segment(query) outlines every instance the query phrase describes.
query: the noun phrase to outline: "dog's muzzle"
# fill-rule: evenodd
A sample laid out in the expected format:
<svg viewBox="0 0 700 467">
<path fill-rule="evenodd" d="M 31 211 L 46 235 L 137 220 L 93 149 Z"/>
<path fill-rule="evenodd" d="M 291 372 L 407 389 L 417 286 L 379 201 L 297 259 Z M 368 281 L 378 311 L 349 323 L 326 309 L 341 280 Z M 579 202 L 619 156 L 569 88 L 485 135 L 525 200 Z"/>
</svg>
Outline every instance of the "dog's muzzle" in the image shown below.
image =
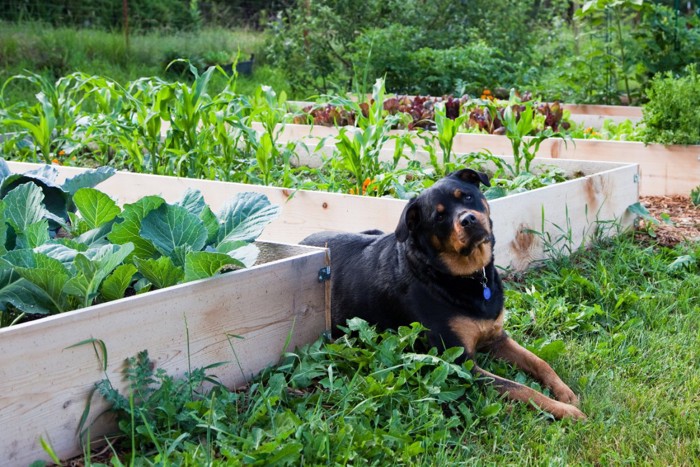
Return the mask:
<svg viewBox="0 0 700 467">
<path fill-rule="evenodd" d="M 491 234 L 487 228 L 482 223 L 477 215 L 472 212 L 463 212 L 457 216 L 457 229 L 461 228 L 464 233 L 459 237 L 462 237 L 466 244 L 460 249 L 460 254 L 465 255 L 469 255 L 476 248 L 482 244 L 491 240 Z"/>
</svg>

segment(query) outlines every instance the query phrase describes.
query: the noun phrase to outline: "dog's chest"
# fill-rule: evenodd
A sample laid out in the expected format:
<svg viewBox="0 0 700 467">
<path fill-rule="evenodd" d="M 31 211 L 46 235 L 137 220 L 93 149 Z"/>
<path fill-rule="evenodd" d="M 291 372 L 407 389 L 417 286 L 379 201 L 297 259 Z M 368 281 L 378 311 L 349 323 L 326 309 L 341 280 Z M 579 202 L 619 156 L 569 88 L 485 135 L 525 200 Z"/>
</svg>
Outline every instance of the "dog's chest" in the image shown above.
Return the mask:
<svg viewBox="0 0 700 467">
<path fill-rule="evenodd" d="M 504 335 L 503 326 L 504 318 L 504 314 L 503 310 L 495 320 L 485 319 L 478 319 L 462 316 L 453 317 L 449 322 L 449 327 L 454 333 L 458 335 L 468 354 L 472 354 L 477 350 L 486 346 L 500 338 Z"/>
</svg>

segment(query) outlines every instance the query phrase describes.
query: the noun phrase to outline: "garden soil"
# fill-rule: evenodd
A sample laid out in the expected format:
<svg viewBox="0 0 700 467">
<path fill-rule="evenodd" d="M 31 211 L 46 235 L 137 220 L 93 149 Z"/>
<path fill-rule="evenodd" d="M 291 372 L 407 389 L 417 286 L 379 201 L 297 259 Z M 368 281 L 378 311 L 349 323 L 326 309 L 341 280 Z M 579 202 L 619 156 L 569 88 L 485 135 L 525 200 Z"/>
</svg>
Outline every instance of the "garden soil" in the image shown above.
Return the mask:
<svg viewBox="0 0 700 467">
<path fill-rule="evenodd" d="M 640 201 L 658 222 L 657 224 L 647 220 L 640 222 L 638 236 L 647 236 L 650 227 L 655 235 L 655 240 L 659 245 L 671 247 L 685 241 L 700 242 L 700 206 L 693 205 L 688 196 L 676 195 L 672 196 L 649 196 L 641 197 Z"/>
</svg>

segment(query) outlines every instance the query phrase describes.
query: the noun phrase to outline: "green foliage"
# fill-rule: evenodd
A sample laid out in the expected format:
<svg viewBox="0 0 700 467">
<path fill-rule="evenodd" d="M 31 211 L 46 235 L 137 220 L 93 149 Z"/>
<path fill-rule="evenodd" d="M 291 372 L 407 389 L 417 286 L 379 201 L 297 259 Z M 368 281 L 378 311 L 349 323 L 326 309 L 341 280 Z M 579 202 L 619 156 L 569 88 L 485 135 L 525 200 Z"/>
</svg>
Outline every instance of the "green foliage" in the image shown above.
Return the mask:
<svg viewBox="0 0 700 467">
<path fill-rule="evenodd" d="M 614 141 L 643 141 L 644 125 L 628 119 L 617 122 L 612 119 L 606 118 L 603 122 L 601 128 L 585 127 L 581 125 L 575 125 L 566 132 L 567 136 L 576 139 L 598 139 Z"/>
<path fill-rule="evenodd" d="M 387 86 L 390 91 L 442 94 L 452 92 L 463 79 L 463 88 L 479 92 L 481 84 L 505 81 L 513 68 L 503 57 L 525 57 L 533 38 L 523 17 L 530 12 L 535 2 L 461 2 L 383 1 L 343 2 L 326 0 L 315 2 L 300 2 L 288 12 L 283 21 L 273 24 L 268 49 L 268 58 L 286 70 L 292 88 L 310 93 L 348 90 L 354 88 L 366 92 L 367 78 L 387 75 Z M 484 30 L 499 32 L 489 34 L 490 44 L 486 47 Z"/>
<path fill-rule="evenodd" d="M 106 29 L 121 28 L 123 21 L 122 3 L 106 0 L 98 0 L 90 2 L 84 2 L 72 0 L 63 0 L 55 2 L 47 2 L 36 0 L 26 0 L 17 4 L 12 8 L 3 8 L 0 19 L 14 21 L 39 20 L 55 25 L 68 25 Z M 196 20 L 199 14 L 198 1 L 182 0 L 133 0 L 128 2 L 129 28 L 139 29 L 168 28 L 183 30 L 195 28 L 198 24 Z"/>
<path fill-rule="evenodd" d="M 296 116 L 286 108 L 286 95 L 266 86 L 259 87 L 251 98 L 235 93 L 236 79 L 231 77 L 224 91 L 213 93 L 208 90 L 210 80 L 222 71 L 213 67 L 202 73 L 187 63 L 194 78 L 192 83 L 170 82 L 155 78 L 142 78 L 123 87 L 103 77 L 73 74 L 52 83 L 31 75 L 11 79 L 5 88 L 24 78 L 40 88 L 54 103 L 52 112 L 62 131 L 52 133 L 49 145 L 58 163 L 80 166 L 106 164 L 123 170 L 210 179 L 384 196 L 411 197 L 463 163 L 481 163 L 472 156 L 461 157 L 453 154 L 452 143 L 458 131 L 464 129 L 469 113 L 460 113 L 461 100 L 452 99 L 434 112 L 421 103 L 412 102 L 410 112 L 390 112 L 385 107 L 402 107 L 398 99 L 385 99 L 384 80 L 377 80 L 371 99 L 362 103 L 339 97 L 330 97 L 330 103 L 353 113 L 355 128 L 341 130 L 333 155 L 319 168 L 292 165 L 298 151 L 297 142 L 277 142 L 285 124 Z M 5 125 L 13 134 L 0 145 L 0 152 L 16 161 L 35 161 L 36 157 L 29 130 L 10 122 L 32 121 L 36 118 L 37 106 L 22 103 L 8 107 Z M 135 256 L 148 257 L 154 254 L 154 244 L 138 235 L 141 222 L 151 209 L 159 209 L 146 198 L 143 205 L 125 209 L 124 222 L 111 226 L 110 239 L 115 243 L 133 242 Z M 416 162 L 403 166 L 399 162 L 417 149 L 410 131 L 391 135 L 391 129 L 411 124 L 415 112 L 419 112 L 420 125 L 437 127 L 435 132 L 421 134 L 430 153 L 431 167 L 423 167 Z M 88 207 L 86 219 L 72 219 L 68 230 L 74 235 L 90 235 L 95 242 L 104 233 L 95 229 L 95 218 L 115 209 L 108 200 L 101 200 L 97 205 Z M 499 189 L 489 195 L 495 197 L 550 181 L 552 177 L 533 177 L 510 184 L 504 172 L 491 172 L 502 181 Z M 67 220 L 65 204 L 52 205 L 58 197 L 47 197 L 47 210 Z M 526 131 L 535 133 L 545 126 L 545 116 L 537 114 Z M 211 240 L 213 213 L 201 213 L 200 220 L 205 223 L 207 239 Z M 392 158 L 387 158 L 381 151 L 392 139 L 395 144 Z M 175 265 L 184 266 L 181 255 L 172 257 Z M 435 151 L 438 147 L 443 153 L 441 163 Z M 523 144 L 537 142 L 541 134 Z M 496 161 L 499 170 L 506 166 Z"/>
<path fill-rule="evenodd" d="M 639 44 L 640 61 L 644 68 L 647 76 L 651 78 L 658 73 L 664 72 L 681 73 L 686 66 L 695 63 L 700 63 L 700 16 L 682 14 L 665 5 L 652 3 L 644 11 L 641 24 L 633 32 L 635 39 Z"/>
<path fill-rule="evenodd" d="M 617 48 L 617 66 L 608 68 L 608 73 L 613 73 L 624 82 L 624 90 L 627 101 L 631 103 L 634 99 L 630 84 L 631 76 L 634 72 L 634 63 L 630 58 L 630 53 L 628 43 L 629 39 L 625 33 L 630 30 L 623 28 L 623 22 L 628 21 L 635 14 L 648 8 L 648 4 L 641 0 L 589 0 L 584 3 L 580 9 L 576 11 L 576 17 L 580 19 L 590 19 L 594 25 L 600 26 L 604 24 L 606 32 L 606 48 L 608 52 L 613 46 Z M 613 44 L 609 37 L 615 36 L 617 42 Z"/>
<path fill-rule="evenodd" d="M 698 186 L 691 190 L 690 195 L 690 199 L 693 205 L 700 207 L 700 186 Z"/>
<path fill-rule="evenodd" d="M 10 173 L 6 163 L 0 158 L 0 185 L 4 194 L 0 202 L 0 325 L 7 325 L 22 319 L 26 315 L 54 314 L 124 297 L 129 289 L 135 292 L 166 287 L 182 282 L 210 277 L 226 269 L 251 266 L 257 258 L 257 247 L 251 244 L 278 212 L 278 207 L 271 205 L 265 196 L 255 193 L 243 193 L 228 202 L 217 216 L 212 213 L 199 192 L 188 191 L 181 202 L 170 205 L 157 196 L 146 197 L 121 209 L 105 194 L 86 185 L 98 183 L 114 171 L 100 169 L 86 172 L 59 185 L 55 183 L 57 172 L 51 165 L 19 176 Z M 63 203 L 64 217 L 56 216 L 46 207 L 57 202 Z"/>
<path fill-rule="evenodd" d="M 643 114 L 642 124 L 644 124 L 643 137 L 644 141 L 666 144 L 700 144 L 700 78 L 694 65 L 686 67 L 686 75 L 677 77 L 670 73 L 660 74 L 654 77 L 647 92 L 649 100 L 642 108 Z"/>
<path fill-rule="evenodd" d="M 289 89 L 280 69 L 272 69 L 265 64 L 263 50 L 266 33 L 244 29 L 227 29 L 207 27 L 199 31 L 134 31 L 129 38 L 129 48 L 125 46 L 123 33 L 91 29 L 79 29 L 33 22 L 9 23 L 4 21 L 0 25 L 0 82 L 12 76 L 32 71 L 53 83 L 60 77 L 77 72 L 87 75 L 98 75 L 105 76 L 122 85 L 142 77 L 151 76 L 190 81 L 189 71 L 185 66 L 180 74 L 166 72 L 166 66 L 176 58 L 189 58 L 193 63 L 210 64 L 229 64 L 240 54 L 240 60 L 246 60 L 250 54 L 255 54 L 255 65 L 252 76 L 239 76 L 237 89 L 250 95 L 260 83 L 272 85 L 279 91 Z M 26 81 L 18 81 L 5 90 L 3 107 L 16 102 L 35 100 L 36 87 Z M 225 87 L 227 80 L 220 76 L 213 76 L 210 86 L 219 91 Z M 226 61 L 219 59 L 214 57 L 226 57 Z"/>
<path fill-rule="evenodd" d="M 506 130 L 505 134 L 511 143 L 514 160 L 513 166 L 509 168 L 513 175 L 517 177 L 525 172 L 530 172 L 532 163 L 537 153 L 542 142 L 552 137 L 558 137 L 564 139 L 564 135 L 558 132 L 554 132 L 551 128 L 545 128 L 531 136 L 536 128 L 535 121 L 535 111 L 530 100 L 519 106 L 515 105 L 508 105 L 503 113 L 503 123 Z"/>
<path fill-rule="evenodd" d="M 363 83 L 365 76 L 385 76 L 386 87 L 393 92 L 417 95 L 431 95 L 438 96 L 449 93 L 480 95 L 483 89 L 498 85 L 511 86 L 514 80 L 514 66 L 512 61 L 506 59 L 501 51 L 482 40 L 475 40 L 464 45 L 447 47 L 442 49 L 423 47 L 416 49 L 416 29 L 409 27 L 395 24 L 386 28 L 367 31 L 354 42 L 352 56 L 356 74 L 355 79 L 356 83 Z"/>
<path fill-rule="evenodd" d="M 127 362 L 126 376 L 130 384 L 129 394 L 119 394 L 107 379 L 97 386 L 117 415 L 121 431 L 127 436 L 125 447 L 135 445 L 139 457 L 156 445 L 173 445 L 170 451 L 173 461 L 193 448 L 186 444 L 209 438 L 214 456 L 223 461 L 269 464 L 281 463 L 372 462 L 377 463 L 419 461 L 428 453 L 442 449 L 449 458 L 452 450 L 459 450 L 465 426 L 478 426 L 499 413 L 501 402 L 487 402 L 471 387 L 474 382 L 468 367 L 454 363 L 464 350 L 450 349 L 440 355 L 434 349 L 421 354 L 423 328 L 417 324 L 394 331 L 379 333 L 365 322 L 355 319 L 348 322 L 348 336 L 333 343 L 320 340 L 284 357 L 280 365 L 265 372 L 240 392 L 230 392 L 205 375 L 205 369 L 196 370 L 178 381 L 153 367 L 144 351 Z M 214 390 L 206 394 L 202 388 L 204 381 L 215 382 Z M 185 432 L 185 444 L 178 444 L 174 437 Z"/>
<path fill-rule="evenodd" d="M 582 397 L 584 411 L 590 416 L 586 423 L 546 422 L 545 416 L 520 404 L 506 403 L 486 385 L 477 385 L 469 372 L 470 362 L 460 366 L 453 362 L 462 349 L 450 349 L 441 355 L 426 348 L 420 325 L 380 333 L 360 320 L 348 321 L 348 334 L 331 343 L 323 339 L 284 355 L 279 365 L 269 368 L 238 391 L 230 391 L 217 383 L 214 367 L 194 370 L 179 380 L 155 368 L 144 351 L 127 361 L 125 375 L 130 387 L 123 393 L 117 392 L 107 379 L 97 384 L 99 391 L 113 407 L 122 436 L 110 439 L 116 449 L 110 463 L 201 465 L 211 459 L 229 464 L 375 464 L 456 465 L 484 463 L 484 459 L 498 465 L 591 464 L 598 462 L 683 464 L 697 453 L 698 417 L 696 398 L 700 385 L 697 375 L 698 313 L 696 292 L 700 284 L 697 247 L 662 248 L 636 243 L 632 235 L 624 235 L 542 265 L 522 277 L 506 278 L 507 331 L 526 347 L 552 364 L 559 375 Z M 479 364 L 491 372 L 528 384 L 528 376 L 488 356 Z"/>
</svg>

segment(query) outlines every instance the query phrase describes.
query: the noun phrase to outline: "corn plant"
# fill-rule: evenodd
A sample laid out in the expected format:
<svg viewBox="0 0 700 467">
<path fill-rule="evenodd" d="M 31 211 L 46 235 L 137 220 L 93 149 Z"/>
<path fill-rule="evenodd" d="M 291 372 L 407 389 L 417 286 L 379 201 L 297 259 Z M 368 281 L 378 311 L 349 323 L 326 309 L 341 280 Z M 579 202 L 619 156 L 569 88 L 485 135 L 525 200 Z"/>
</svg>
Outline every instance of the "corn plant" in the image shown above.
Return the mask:
<svg viewBox="0 0 700 467">
<path fill-rule="evenodd" d="M 394 170 L 403 154 L 395 152 L 393 160 L 388 167 L 380 163 L 380 155 L 383 148 L 388 141 L 393 138 L 390 134 L 391 127 L 398 121 L 398 116 L 385 115 L 384 106 L 385 87 L 383 79 L 378 79 L 374 85 L 371 101 L 363 106 L 351 101 L 346 101 L 345 104 L 355 108 L 357 116 L 357 129 L 340 128 L 336 144 L 337 154 L 343 167 L 353 175 L 355 184 L 354 192 L 361 194 L 366 180 L 372 180 L 386 170 Z M 399 143 L 402 148 L 403 143 Z"/>
<path fill-rule="evenodd" d="M 455 138 L 460 129 L 469 118 L 469 113 L 461 113 L 457 118 L 453 119 L 447 117 L 446 111 L 444 103 L 436 103 L 434 113 L 435 131 L 422 131 L 418 134 L 424 142 L 424 149 L 428 152 L 431 164 L 437 176 L 444 176 L 452 170 L 452 160 L 454 156 L 453 147 Z M 436 141 L 442 152 L 442 161 L 439 161 L 435 145 Z"/>
<path fill-rule="evenodd" d="M 530 172 L 532 163 L 539 149 L 542 142 L 552 137 L 559 137 L 566 141 L 565 137 L 562 133 L 552 131 L 549 127 L 530 137 L 536 127 L 534 123 L 535 115 L 535 111 L 532 106 L 532 102 L 528 101 L 521 104 L 513 104 L 506 107 L 503 113 L 503 123 L 506 130 L 506 135 L 511 143 L 514 160 L 513 166 L 509 166 L 511 172 L 514 176 L 518 176 L 523 172 Z"/>
</svg>

